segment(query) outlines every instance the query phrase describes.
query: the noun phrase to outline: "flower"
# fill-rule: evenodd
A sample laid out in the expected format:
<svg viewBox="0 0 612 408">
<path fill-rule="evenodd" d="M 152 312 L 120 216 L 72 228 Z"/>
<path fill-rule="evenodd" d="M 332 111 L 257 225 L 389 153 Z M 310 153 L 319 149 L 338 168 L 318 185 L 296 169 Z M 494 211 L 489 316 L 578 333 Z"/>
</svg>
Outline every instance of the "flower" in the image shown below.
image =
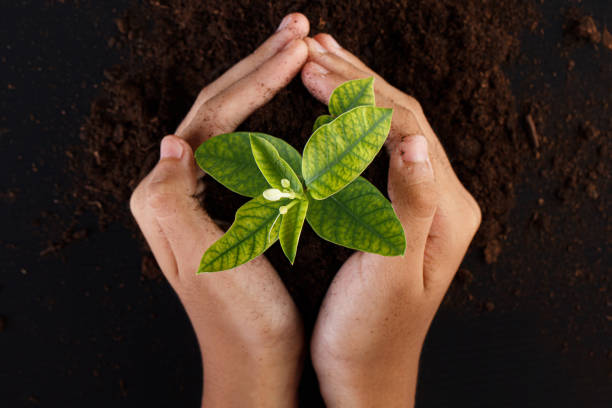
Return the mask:
<svg viewBox="0 0 612 408">
<path fill-rule="evenodd" d="M 282 198 L 295 198 L 295 193 L 292 192 L 286 193 L 274 188 L 272 189 L 268 189 L 263 192 L 263 196 L 266 200 L 271 201 L 277 201 L 281 199 Z"/>
</svg>

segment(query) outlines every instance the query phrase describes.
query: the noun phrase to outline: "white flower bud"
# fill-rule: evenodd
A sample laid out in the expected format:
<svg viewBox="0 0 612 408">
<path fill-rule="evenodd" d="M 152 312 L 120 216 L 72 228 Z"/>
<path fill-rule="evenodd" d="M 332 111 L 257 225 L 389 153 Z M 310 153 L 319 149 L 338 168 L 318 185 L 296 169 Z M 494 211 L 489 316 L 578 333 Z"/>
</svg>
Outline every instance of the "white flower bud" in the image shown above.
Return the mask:
<svg viewBox="0 0 612 408">
<path fill-rule="evenodd" d="M 271 201 L 276 201 L 280 200 L 283 196 L 283 194 L 280 190 L 276 189 L 268 189 L 263 192 L 263 196 L 266 200 Z"/>
<path fill-rule="evenodd" d="M 284 178 L 282 179 L 281 180 L 281 184 L 283 188 L 289 188 L 290 186 L 290 181 L 288 179 Z"/>
<path fill-rule="evenodd" d="M 286 193 L 281 191 L 277 189 L 268 189 L 263 192 L 263 197 L 269 201 L 277 201 L 281 199 L 282 198 L 288 198 L 292 199 L 295 198 L 295 193 L 293 192 Z"/>
<path fill-rule="evenodd" d="M 286 214 L 288 210 L 287 206 L 283 206 L 279 207 L 279 212 L 281 215 L 285 215 Z"/>
</svg>

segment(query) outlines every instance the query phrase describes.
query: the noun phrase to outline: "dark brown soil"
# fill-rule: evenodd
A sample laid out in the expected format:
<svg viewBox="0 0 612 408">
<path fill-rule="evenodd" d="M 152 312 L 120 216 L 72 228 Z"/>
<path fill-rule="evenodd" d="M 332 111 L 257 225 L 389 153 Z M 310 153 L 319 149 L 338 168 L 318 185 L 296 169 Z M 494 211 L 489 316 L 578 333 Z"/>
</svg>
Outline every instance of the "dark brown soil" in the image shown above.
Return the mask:
<svg viewBox="0 0 612 408">
<path fill-rule="evenodd" d="M 126 206 L 132 190 L 157 161 L 160 138 L 174 131 L 200 89 L 263 42 L 287 12 L 302 11 L 311 21 L 311 33 L 329 32 L 396 87 L 418 98 L 449 155 L 458 176 L 483 209 L 483 223 L 469 254 L 493 265 L 504 254 L 517 190 L 525 181 L 524 168 L 554 186 L 555 196 L 549 197 L 544 189 L 535 189 L 537 204 L 528 221 L 527 252 L 512 254 L 510 275 L 498 278 L 493 267 L 488 273 L 461 268 L 446 302 L 474 302 L 483 313 L 496 311 L 520 298 L 543 293 L 548 304 L 559 303 L 550 287 L 562 280 L 567 283 L 566 297 L 574 302 L 573 288 L 596 288 L 597 304 L 608 302 L 608 279 L 577 263 L 567 263 L 571 277 L 547 263 L 537 277 L 537 288 L 522 287 L 526 279 L 532 279 L 538 252 L 552 246 L 574 260 L 586 244 L 568 236 L 585 229 L 579 210 L 591 207 L 606 223 L 608 206 L 602 198 L 609 188 L 610 160 L 610 131 L 612 123 L 607 119 L 594 123 L 592 109 L 596 106 L 607 112 L 611 94 L 584 97 L 555 110 L 553 94 L 541 92 L 516 101 L 507 72 L 519 55 L 519 32 L 540 30 L 533 7 L 521 1 L 439 0 L 385 1 L 300 1 L 270 2 L 235 0 L 216 4 L 195 0 L 151 0 L 142 2 L 117 21 L 117 33 L 107 44 L 125 54 L 123 64 L 107 69 L 102 95 L 92 104 L 90 116 L 81 130 L 82 145 L 70 153 L 75 174 L 85 173 L 72 194 L 81 211 L 94 209 L 103 228 L 114 221 L 134 226 L 135 235 L 140 237 Z M 329 283 L 351 251 L 320 240 L 307 226 L 302 236 L 295 265 L 291 267 L 276 245 L 266 254 L 282 276 L 310 328 Z M 326 109 L 309 95 L 298 79 L 238 128 L 265 132 L 283 138 L 300 150 L 309 136 L 313 120 Z M 569 85 L 575 64 L 571 51 L 585 44 L 601 42 L 605 46 L 609 33 L 594 20 L 575 9 L 567 12 L 564 31 L 571 44 L 562 49 Z M 242 200 L 209 178 L 203 203 L 213 218 L 229 224 Z M 384 151 L 364 175 L 385 192 L 388 160 Z M 472 290 L 478 284 L 504 286 L 511 301 L 479 299 Z M 159 270 L 143 242 L 142 274 L 151 279 L 160 278 Z M 74 230 L 64 238 L 73 240 Z M 593 266 L 601 272 L 605 265 Z M 592 328 L 601 327 L 601 319 Z"/>
<path fill-rule="evenodd" d="M 109 46 L 128 49 L 125 63 L 107 70 L 103 97 L 93 103 L 91 116 L 83 128 L 82 137 L 87 147 L 85 157 L 77 155 L 77 163 L 85 162 L 87 179 L 75 196 L 98 211 L 102 225 L 114 221 L 129 222 L 125 204 L 131 191 L 157 160 L 158 142 L 162 136 L 173 131 L 189 107 L 199 89 L 252 50 L 267 37 L 287 11 L 302 11 L 312 23 L 312 32 L 328 31 L 393 84 L 419 99 L 450 156 L 458 175 L 479 202 L 485 215 L 475 246 L 485 249 L 487 262 L 495 262 L 500 252 L 508 214 L 514 203 L 514 186 L 521 169 L 522 157 L 530 148 L 521 131 L 509 82 L 502 68 L 518 53 L 518 32 L 533 20 L 533 13 L 522 3 L 513 1 L 493 2 L 482 7 L 481 2 L 430 1 L 402 2 L 380 1 L 373 5 L 350 2 L 289 2 L 280 6 L 240 0 L 240 8 L 230 2 L 217 6 L 204 1 L 148 1 L 117 21 L 117 36 L 109 39 Z M 307 228 L 302 239 L 297 263 L 292 269 L 274 249 L 268 256 L 281 271 L 290 271 L 286 277 L 291 283 L 304 309 L 314 311 L 334 273 L 351 251 L 319 241 Z M 312 120 L 325 109 L 309 95 L 298 79 L 239 128 L 247 130 L 258 130 L 282 137 L 301 150 L 309 134 Z M 235 196 L 209 181 L 204 205 L 214 218 L 231 222 L 238 201 Z M 387 165 L 384 152 L 365 175 L 384 191 Z M 145 260 L 142 265 L 149 269 L 152 263 Z"/>
<path fill-rule="evenodd" d="M 586 15 L 582 15 L 579 9 L 572 8 L 567 12 L 567 21 L 565 29 L 568 34 L 573 35 L 576 39 L 586 41 L 595 44 L 599 43 L 602 39 L 602 35 L 598 29 L 593 17 Z"/>
</svg>

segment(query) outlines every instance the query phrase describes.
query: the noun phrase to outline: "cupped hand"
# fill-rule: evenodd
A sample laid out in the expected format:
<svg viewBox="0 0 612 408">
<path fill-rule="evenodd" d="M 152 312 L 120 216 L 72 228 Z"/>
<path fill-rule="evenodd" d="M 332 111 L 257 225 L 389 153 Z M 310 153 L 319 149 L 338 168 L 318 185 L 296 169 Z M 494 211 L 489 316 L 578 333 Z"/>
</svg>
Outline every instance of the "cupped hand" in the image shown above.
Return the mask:
<svg viewBox="0 0 612 408">
<path fill-rule="evenodd" d="M 389 84 L 348 51 L 339 46 L 330 35 L 320 34 L 313 38 L 305 38 L 309 51 L 309 61 L 302 70 L 303 83 L 314 97 L 326 104 L 335 87 L 348 80 L 374 76 L 377 106 L 394 108 L 390 134 L 386 144 L 390 157 L 388 183 L 388 194 L 405 231 L 407 248 L 404 256 L 388 257 L 358 252 L 351 256 L 337 274 L 326 295 L 317 320 L 311 344 L 311 353 L 323 395 L 329 407 L 405 407 L 414 402 L 419 355 L 427 331 L 435 313 L 480 223 L 481 215 L 478 205 L 456 177 L 442 146 L 428 123 L 418 102 Z"/>
<path fill-rule="evenodd" d="M 193 149 L 212 136 L 232 131 L 255 110 L 266 103 L 298 73 L 307 59 L 308 51 L 303 39 L 309 31 L 308 21 L 302 14 L 289 14 L 277 31 L 254 52 L 201 91 L 194 104 L 174 135 L 166 136 L 161 143 L 160 161 L 135 190 L 130 201 L 131 210 L 164 274 L 181 300 L 190 318 L 200 344 L 204 370 L 203 406 L 244 407 L 285 407 L 295 405 L 303 351 L 303 338 L 301 322 L 296 307 L 274 269 L 263 256 L 230 271 L 196 276 L 201 256 L 223 233 L 200 206 L 194 196 L 202 186 L 193 156 Z"/>
</svg>

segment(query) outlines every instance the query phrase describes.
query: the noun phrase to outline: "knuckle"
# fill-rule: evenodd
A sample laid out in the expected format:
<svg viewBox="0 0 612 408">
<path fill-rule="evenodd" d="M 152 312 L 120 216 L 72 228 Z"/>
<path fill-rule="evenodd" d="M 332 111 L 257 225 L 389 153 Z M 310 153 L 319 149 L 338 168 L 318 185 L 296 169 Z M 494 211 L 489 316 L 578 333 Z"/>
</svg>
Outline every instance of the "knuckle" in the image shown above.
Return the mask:
<svg viewBox="0 0 612 408">
<path fill-rule="evenodd" d="M 428 218 L 433 214 L 437 206 L 439 195 L 439 193 L 434 183 L 429 182 L 418 185 L 408 197 L 409 203 L 413 210 L 415 217 Z"/>
<path fill-rule="evenodd" d="M 421 113 L 423 112 L 422 107 L 419 101 L 414 97 L 410 95 L 406 95 L 405 99 L 405 103 L 408 109 L 414 113 Z"/>
<path fill-rule="evenodd" d="M 132 214 L 135 218 L 139 218 L 143 212 L 143 208 L 145 204 L 143 187 L 141 182 L 132 193 L 130 197 L 129 204 L 130 210 Z"/>
<path fill-rule="evenodd" d="M 191 141 L 195 144 L 199 144 L 203 141 L 219 134 L 226 133 L 229 129 L 233 129 L 234 125 L 228 115 L 224 113 L 222 102 L 213 102 L 212 100 L 205 103 L 199 110 L 196 116 L 185 130 L 183 136 L 186 140 Z"/>
<path fill-rule="evenodd" d="M 453 224 L 454 224 L 455 236 L 459 239 L 455 242 L 462 248 L 467 247 L 473 238 L 479 227 L 482 219 L 482 213 L 478 204 L 471 194 L 464 189 L 462 196 L 458 202 L 460 203 L 455 211 L 457 215 Z"/>
<path fill-rule="evenodd" d="M 467 220 L 469 227 L 473 235 L 477 231 L 481 223 L 482 219 L 482 212 L 480 206 L 474 198 L 470 193 L 466 191 L 466 198 L 468 205 L 467 213 L 468 215 L 468 220 Z"/>
<path fill-rule="evenodd" d="M 196 102 L 200 101 L 204 101 L 210 98 L 209 86 L 205 86 L 200 90 L 196 99 Z"/>
<path fill-rule="evenodd" d="M 208 103 L 203 107 L 201 116 L 198 122 L 198 127 L 202 137 L 209 138 L 219 134 L 225 133 L 227 130 L 232 128 L 231 119 L 223 112 L 227 110 L 223 107 L 223 100 L 216 103 Z"/>
<path fill-rule="evenodd" d="M 160 182 L 153 182 L 148 184 L 145 195 L 146 206 L 155 214 L 161 216 L 168 215 L 176 205 L 176 194 L 168 189 L 167 184 Z"/>
</svg>

